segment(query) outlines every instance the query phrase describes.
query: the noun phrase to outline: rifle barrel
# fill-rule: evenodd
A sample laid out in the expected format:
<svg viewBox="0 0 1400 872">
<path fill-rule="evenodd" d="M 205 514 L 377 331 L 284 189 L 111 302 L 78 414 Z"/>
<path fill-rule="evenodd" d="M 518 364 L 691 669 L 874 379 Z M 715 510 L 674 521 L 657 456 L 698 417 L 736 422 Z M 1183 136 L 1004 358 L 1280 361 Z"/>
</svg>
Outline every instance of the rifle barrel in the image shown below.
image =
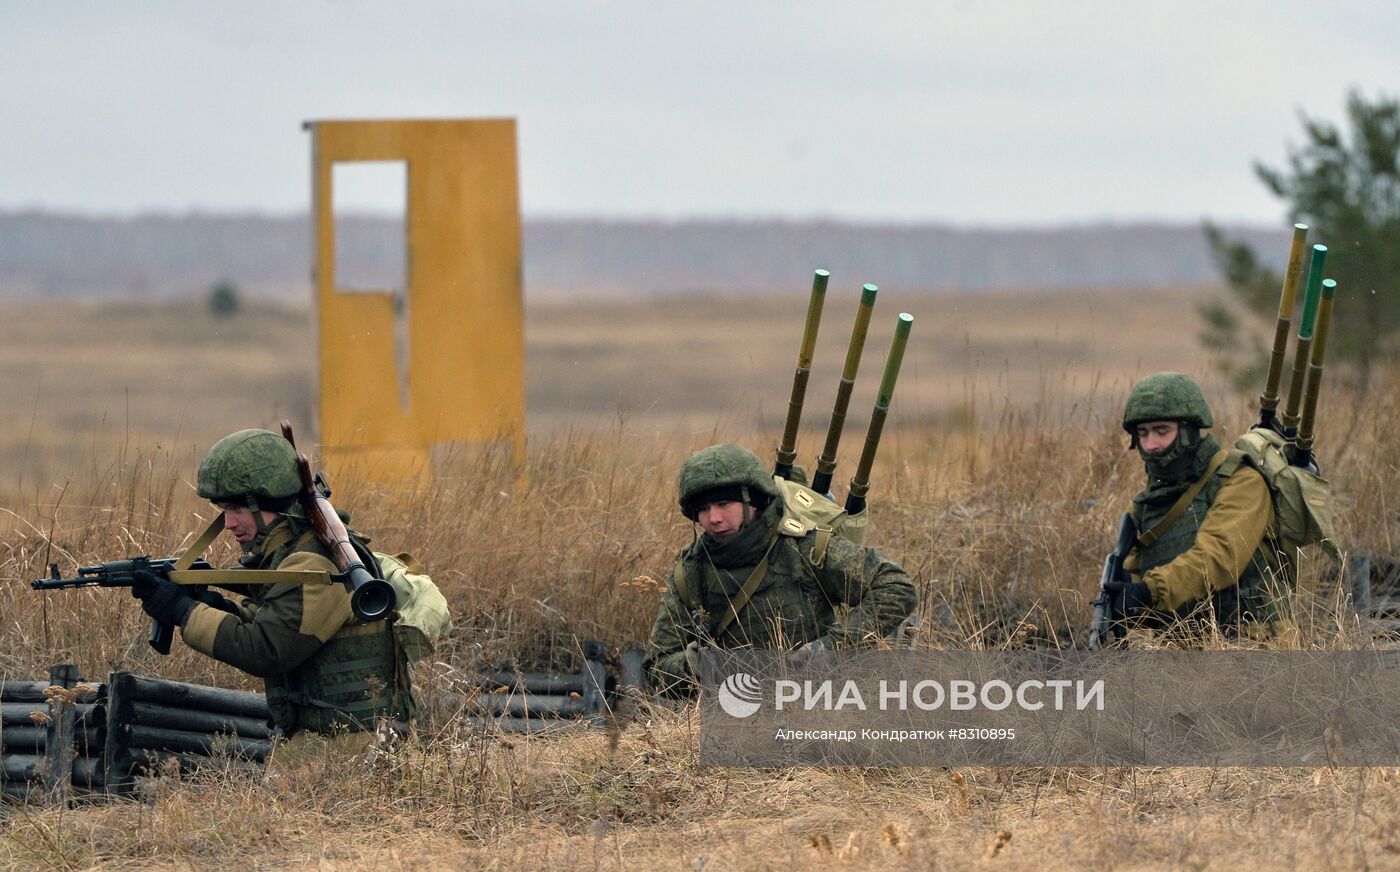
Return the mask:
<svg viewBox="0 0 1400 872">
<path fill-rule="evenodd" d="M 823 450 L 817 461 L 817 469 L 812 481 L 812 489 L 823 494 L 829 492 L 836 464 L 836 456 L 857 372 L 878 290 L 874 284 L 864 284 L 850 340 L 834 407 Z"/>
<path fill-rule="evenodd" d="M 869 479 L 905 351 L 912 327 L 913 317 L 910 313 L 900 313 L 897 319 L 896 328 L 886 360 L 863 450 L 854 476 L 851 481 L 845 505 L 846 511 L 853 516 L 865 508 L 869 487 Z"/>
<path fill-rule="evenodd" d="M 796 458 L 796 439 L 804 402 L 830 272 L 824 269 L 817 269 L 814 274 L 813 281 L 785 424 L 777 455 L 775 475 L 790 479 L 793 464 Z"/>
<path fill-rule="evenodd" d="M 1290 439 L 1296 438 L 1299 421 L 1300 403 L 1307 374 L 1306 370 L 1311 349 L 1327 251 L 1327 246 L 1319 244 L 1312 247 L 1307 286 L 1298 333 L 1298 339 L 1286 406 L 1282 417 L 1283 435 Z"/>
<path fill-rule="evenodd" d="M 1278 393 L 1285 361 L 1297 289 L 1302 275 L 1308 225 L 1299 223 L 1294 225 L 1287 266 L 1282 287 L 1276 325 L 1276 330 L 1265 388 L 1260 397 L 1260 424 L 1273 429 L 1276 421 L 1276 412 L 1280 397 Z"/>
</svg>

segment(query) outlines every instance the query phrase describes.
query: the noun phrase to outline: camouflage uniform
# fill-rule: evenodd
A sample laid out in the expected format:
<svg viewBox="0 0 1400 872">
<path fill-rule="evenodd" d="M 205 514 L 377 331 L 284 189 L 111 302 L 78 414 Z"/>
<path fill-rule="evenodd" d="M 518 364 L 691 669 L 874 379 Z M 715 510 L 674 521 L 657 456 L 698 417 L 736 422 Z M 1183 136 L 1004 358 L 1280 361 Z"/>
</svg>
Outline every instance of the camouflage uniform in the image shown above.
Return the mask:
<svg viewBox="0 0 1400 872">
<path fill-rule="evenodd" d="M 362 624 L 352 615 L 349 593 L 341 583 L 331 583 L 252 585 L 230 588 L 246 596 L 240 605 L 197 603 L 181 624 L 184 641 L 193 649 L 264 679 L 273 720 L 289 735 L 304 730 L 325 734 L 373 729 L 379 719 L 408 720 L 413 710 L 406 668 L 387 621 Z M 217 442 L 199 469 L 198 494 L 212 501 L 248 505 L 259 519 L 260 534 L 246 546 L 240 562 L 247 569 L 338 571 L 292 498 L 301 489 L 294 450 L 282 436 L 261 430 L 245 430 Z M 277 520 L 263 528 L 259 508 L 280 512 Z M 363 539 L 353 536 L 363 557 L 373 561 Z"/>
<path fill-rule="evenodd" d="M 1162 617 L 1201 613 L 1207 607 L 1222 628 L 1236 628 L 1245 621 L 1272 621 L 1280 616 L 1285 587 L 1279 581 L 1290 576 L 1273 540 L 1274 512 L 1269 488 L 1258 471 L 1244 463 L 1241 451 L 1223 449 L 1213 435 L 1202 435 L 1200 430 L 1213 426 L 1212 413 L 1197 383 L 1181 373 L 1158 373 L 1140 380 L 1132 389 L 1124 412 L 1123 426 L 1142 455 L 1147 468 L 1148 486 L 1134 498 L 1131 513 L 1141 539 L 1125 563 L 1134 580 L 1146 586 L 1152 609 Z M 1176 442 L 1155 456 L 1143 452 L 1136 436 L 1136 425 L 1153 421 L 1178 422 Z M 1181 515 L 1149 545 L 1141 537 L 1164 519 L 1182 496 L 1209 472 L 1209 476 Z"/>
<path fill-rule="evenodd" d="M 710 446 L 687 460 L 680 474 L 680 500 L 683 513 L 696 520 L 696 498 L 723 487 L 738 488 L 745 503 L 756 507 L 756 515 L 733 534 L 719 538 L 703 532 L 676 559 L 652 630 L 650 660 L 653 679 L 663 690 L 689 679 L 684 648 L 718 626 L 758 565 L 767 557 L 766 573 L 750 599 L 713 642 L 720 646 L 790 649 L 811 643 L 814 647 L 843 648 L 887 636 L 914 610 L 918 595 L 905 570 L 873 548 L 859 547 L 842 538 L 784 523 L 785 507 L 777 486 L 754 454 L 734 444 Z M 851 607 L 838 619 L 838 606 Z M 703 627 L 694 624 L 697 611 Z"/>
</svg>

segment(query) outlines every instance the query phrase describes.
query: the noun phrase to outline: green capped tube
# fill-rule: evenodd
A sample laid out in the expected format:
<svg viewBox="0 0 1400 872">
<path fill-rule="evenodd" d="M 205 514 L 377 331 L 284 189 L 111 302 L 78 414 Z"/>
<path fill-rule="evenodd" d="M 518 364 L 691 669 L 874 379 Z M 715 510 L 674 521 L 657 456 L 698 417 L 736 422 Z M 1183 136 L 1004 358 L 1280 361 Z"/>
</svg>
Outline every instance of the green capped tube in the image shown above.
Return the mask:
<svg viewBox="0 0 1400 872">
<path fill-rule="evenodd" d="M 1326 349 L 1337 283 L 1332 278 L 1322 281 L 1321 298 L 1318 310 L 1315 333 L 1308 368 L 1308 376 L 1302 414 L 1296 441 L 1295 465 L 1307 467 L 1312 463 L 1312 453 L 1317 405 L 1325 362 Z"/>
<path fill-rule="evenodd" d="M 796 439 L 802 412 L 829 276 L 829 272 L 823 268 L 815 271 L 785 424 L 777 455 L 774 474 L 786 479 L 791 477 L 792 467 L 796 457 Z"/>
<path fill-rule="evenodd" d="M 823 494 L 829 493 L 836 464 L 836 456 L 850 400 L 878 290 L 874 284 L 864 284 L 850 340 L 834 407 L 823 450 L 817 460 L 817 468 L 812 481 L 812 489 Z"/>
<path fill-rule="evenodd" d="M 1298 332 L 1298 339 L 1286 406 L 1282 418 L 1282 435 L 1291 440 L 1296 438 L 1299 423 L 1300 405 L 1307 374 L 1307 367 L 1312 344 L 1327 252 L 1327 246 L 1319 244 L 1312 247 L 1307 287 Z"/>
<path fill-rule="evenodd" d="M 864 447 L 854 476 L 851 481 L 845 504 L 846 511 L 851 515 L 856 515 L 865 509 L 871 471 L 891 402 L 895 386 L 912 327 L 913 315 L 902 312 L 898 317 L 894 334 L 879 387 Z"/>
<path fill-rule="evenodd" d="M 1285 362 L 1297 289 L 1302 276 L 1304 259 L 1307 252 L 1306 245 L 1308 225 L 1299 223 L 1294 225 L 1285 275 L 1282 287 L 1276 325 L 1276 329 L 1265 388 L 1260 397 L 1260 425 L 1272 429 L 1277 428 L 1277 407 L 1280 399 L 1278 393 Z"/>
</svg>

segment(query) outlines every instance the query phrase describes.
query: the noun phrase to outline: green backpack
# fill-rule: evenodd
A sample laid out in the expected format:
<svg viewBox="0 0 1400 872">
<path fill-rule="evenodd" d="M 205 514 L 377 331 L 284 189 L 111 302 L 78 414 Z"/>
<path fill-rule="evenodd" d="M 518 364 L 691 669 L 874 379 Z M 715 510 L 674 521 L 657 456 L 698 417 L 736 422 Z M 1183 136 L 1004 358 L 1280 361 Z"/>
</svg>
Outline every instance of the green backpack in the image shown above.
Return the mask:
<svg viewBox="0 0 1400 872">
<path fill-rule="evenodd" d="M 1275 516 L 1278 542 L 1289 555 L 1306 546 L 1317 544 L 1329 555 L 1340 558 L 1333 526 L 1330 482 L 1307 470 L 1290 464 L 1285 453 L 1289 441 L 1273 430 L 1257 427 L 1236 439 L 1231 457 L 1222 467 L 1221 474 L 1230 474 L 1243 462 L 1260 473 L 1270 490 Z"/>
<path fill-rule="evenodd" d="M 379 566 L 383 579 L 393 587 L 396 595 L 396 611 L 393 627 L 395 638 L 409 662 L 415 662 L 432 654 L 436 646 L 451 630 L 450 614 L 446 600 L 423 568 L 412 555 L 405 553 L 394 555 L 374 551 L 374 557 Z"/>
<path fill-rule="evenodd" d="M 854 516 L 849 515 L 843 507 L 804 485 L 775 475 L 774 481 L 780 492 L 785 508 L 781 531 L 789 535 L 804 536 L 815 529 L 818 535 L 814 553 L 816 562 L 819 566 L 824 559 L 831 535 L 838 535 L 858 546 L 862 546 L 868 527 L 869 516 L 868 507 Z"/>
</svg>

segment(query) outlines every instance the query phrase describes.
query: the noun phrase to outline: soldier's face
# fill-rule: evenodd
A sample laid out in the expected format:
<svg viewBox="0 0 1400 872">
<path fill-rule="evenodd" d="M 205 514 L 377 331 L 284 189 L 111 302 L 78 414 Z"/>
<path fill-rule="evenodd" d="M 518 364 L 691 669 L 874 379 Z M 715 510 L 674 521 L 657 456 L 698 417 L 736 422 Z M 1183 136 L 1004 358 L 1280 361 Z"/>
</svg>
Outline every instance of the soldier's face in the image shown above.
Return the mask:
<svg viewBox="0 0 1400 872">
<path fill-rule="evenodd" d="M 253 511 L 249 507 L 225 503 L 213 504 L 223 512 L 225 530 L 229 531 L 240 545 L 247 544 L 257 537 L 258 527 Z M 270 512 L 262 511 L 264 525 L 269 525 L 276 521 L 276 515 Z"/>
<path fill-rule="evenodd" d="M 698 511 L 697 520 L 706 533 L 715 536 L 728 536 L 738 531 L 746 519 L 747 503 L 727 500 L 708 503 Z"/>
<path fill-rule="evenodd" d="M 1136 432 L 1141 450 L 1149 454 L 1157 454 L 1171 447 L 1177 436 L 1179 424 L 1175 421 L 1153 421 L 1136 424 Z"/>
</svg>

